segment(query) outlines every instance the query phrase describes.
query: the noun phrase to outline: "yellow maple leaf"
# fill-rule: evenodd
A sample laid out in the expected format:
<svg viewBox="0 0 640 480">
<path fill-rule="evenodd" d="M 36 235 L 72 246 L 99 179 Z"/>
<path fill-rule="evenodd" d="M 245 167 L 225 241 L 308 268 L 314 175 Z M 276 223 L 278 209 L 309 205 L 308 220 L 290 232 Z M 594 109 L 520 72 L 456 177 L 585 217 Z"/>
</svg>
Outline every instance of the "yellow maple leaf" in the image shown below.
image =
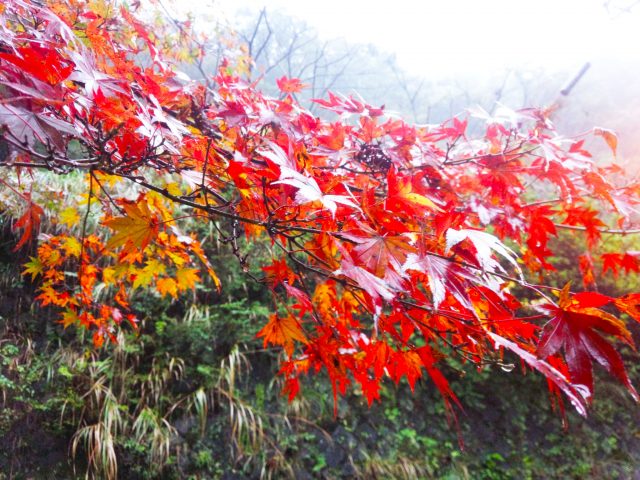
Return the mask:
<svg viewBox="0 0 640 480">
<path fill-rule="evenodd" d="M 170 182 L 166 184 L 166 188 L 169 193 L 170 194 L 174 196 L 180 196 L 182 195 L 182 191 L 179 184 L 175 182 Z"/>
<path fill-rule="evenodd" d="M 313 302 L 321 316 L 329 318 L 333 317 L 335 310 L 336 294 L 334 284 L 319 283 L 316 287 L 313 297 Z"/>
<path fill-rule="evenodd" d="M 431 200 L 425 196 L 415 192 L 413 192 L 413 187 L 410 179 L 401 179 L 398 183 L 398 196 L 414 204 L 426 207 L 431 210 L 439 212 L 443 212 L 444 211 Z"/>
<path fill-rule="evenodd" d="M 135 272 L 136 276 L 133 284 L 133 288 L 135 289 L 141 286 L 144 287 L 148 286 L 152 281 L 154 277 L 166 273 L 166 266 L 162 263 L 155 259 L 149 259 L 145 267 Z"/>
<path fill-rule="evenodd" d="M 106 184 L 110 187 L 114 187 L 114 186 L 122 181 L 122 178 L 118 176 L 105 173 L 104 172 L 94 171 L 95 176 L 102 185 Z"/>
<path fill-rule="evenodd" d="M 181 267 L 183 265 L 189 260 L 189 256 L 185 254 L 187 253 L 181 252 L 174 252 L 168 249 L 165 253 L 173 262 L 177 267 Z"/>
<path fill-rule="evenodd" d="M 62 240 L 61 245 L 62 249 L 64 250 L 67 256 L 71 256 L 80 257 L 81 252 L 82 248 L 80 241 L 73 237 L 66 237 Z"/>
<path fill-rule="evenodd" d="M 168 200 L 164 197 L 158 193 L 153 191 L 147 193 L 141 201 L 146 201 L 147 207 L 152 209 L 161 217 L 163 222 L 167 224 L 171 224 L 175 225 L 171 210 L 169 209 L 167 204 Z"/>
<path fill-rule="evenodd" d="M 136 203 L 128 203 L 122 206 L 127 216 L 111 218 L 102 223 L 116 232 L 109 240 L 106 245 L 107 250 L 123 247 L 130 253 L 134 246 L 140 249 L 144 249 L 158 233 L 159 224 L 156 217 L 150 210 L 146 202 L 142 201 Z"/>
<path fill-rule="evenodd" d="M 62 313 L 62 317 L 60 321 L 60 322 L 63 326 L 65 329 L 70 325 L 77 323 L 79 319 L 75 311 L 71 310 L 72 309 L 67 309 Z"/>
<path fill-rule="evenodd" d="M 30 274 L 33 282 L 36 276 L 41 275 L 43 272 L 44 266 L 40 259 L 36 257 L 30 256 L 30 262 L 25 263 L 24 266 L 25 268 L 22 273 L 24 275 Z"/>
<path fill-rule="evenodd" d="M 80 216 L 76 208 L 72 207 L 68 207 L 62 211 L 59 216 L 59 222 L 71 228 L 72 227 L 77 225 L 80 221 Z"/>
<path fill-rule="evenodd" d="M 115 283 L 115 278 L 116 272 L 115 268 L 111 267 L 105 267 L 102 272 L 103 281 L 105 284 L 110 285 Z"/>
</svg>

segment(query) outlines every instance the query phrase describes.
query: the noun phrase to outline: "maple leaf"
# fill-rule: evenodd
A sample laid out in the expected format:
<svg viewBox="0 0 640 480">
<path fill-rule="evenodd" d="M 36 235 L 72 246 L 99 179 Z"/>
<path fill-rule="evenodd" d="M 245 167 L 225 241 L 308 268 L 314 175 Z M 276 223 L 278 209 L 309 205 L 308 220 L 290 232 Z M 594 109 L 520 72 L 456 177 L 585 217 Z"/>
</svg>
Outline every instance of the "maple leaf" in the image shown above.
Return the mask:
<svg viewBox="0 0 640 480">
<path fill-rule="evenodd" d="M 417 251 L 410 243 L 410 239 L 406 236 L 402 235 L 382 235 L 368 227 L 361 226 L 362 233 L 357 232 L 353 234 L 348 232 L 342 233 L 341 236 L 347 239 L 357 243 L 357 245 L 352 252 L 355 260 L 362 264 L 371 272 L 377 276 L 384 277 L 387 270 L 390 266 L 398 273 L 402 273 L 402 266 L 405 262 L 408 255 Z"/>
<path fill-rule="evenodd" d="M 397 384 L 403 376 L 406 377 L 412 391 L 414 392 L 415 384 L 422 375 L 421 369 L 423 365 L 422 360 L 417 352 L 412 350 L 405 350 L 407 351 L 393 352 L 389 361 L 390 367 L 390 375 Z"/>
<path fill-rule="evenodd" d="M 15 54 L 3 53 L 0 52 L 0 58 L 12 63 L 21 70 L 51 85 L 56 85 L 68 77 L 73 70 L 74 66 L 72 62 L 61 55 L 55 49 L 49 48 L 37 43 L 32 43 L 27 46 L 16 48 Z"/>
<path fill-rule="evenodd" d="M 547 247 L 550 235 L 557 236 L 557 231 L 553 221 L 549 218 L 558 212 L 547 205 L 543 205 L 536 207 L 530 207 L 526 212 L 530 218 L 528 223 L 527 230 L 529 237 L 527 241 L 527 246 L 536 256 L 544 268 L 553 269 L 553 266 L 546 262 L 545 258 L 553 254 Z"/>
<path fill-rule="evenodd" d="M 157 217 L 151 213 L 148 204 L 144 201 L 140 201 L 136 203 L 132 202 L 124 202 L 123 206 L 126 216 L 113 218 L 103 221 L 103 224 L 107 226 L 116 232 L 108 241 L 106 245 L 107 250 L 123 247 L 125 252 L 132 252 L 133 248 L 144 249 L 153 239 L 158 233 L 159 225 Z"/>
<path fill-rule="evenodd" d="M 82 49 L 79 51 L 72 51 L 69 56 L 74 63 L 76 68 L 70 75 L 68 79 L 78 82 L 83 85 L 86 92 L 91 96 L 102 94 L 106 96 L 110 96 L 118 94 L 126 94 L 127 92 L 124 86 L 126 83 L 103 72 L 95 66 L 95 57 L 92 52 L 86 49 Z"/>
<path fill-rule="evenodd" d="M 200 242 L 193 241 L 189 244 L 189 248 L 191 252 L 197 256 L 200 261 L 204 264 L 208 274 L 211 279 L 212 279 L 217 290 L 220 292 L 221 288 L 221 283 L 217 275 L 212 267 L 201 246 Z"/>
<path fill-rule="evenodd" d="M 290 377 L 285 380 L 285 384 L 282 390 L 282 395 L 286 395 L 289 403 L 291 403 L 298 394 L 300 390 L 300 383 L 298 377 Z"/>
<path fill-rule="evenodd" d="M 82 246 L 79 240 L 73 237 L 65 237 L 61 242 L 61 247 L 65 253 L 66 257 L 80 257 L 82 250 Z"/>
<path fill-rule="evenodd" d="M 322 106 L 322 107 L 340 114 L 347 113 L 362 113 L 366 112 L 373 117 L 383 115 L 384 106 L 378 107 L 373 107 L 361 100 L 356 100 L 352 95 L 348 97 L 340 94 L 335 94 L 331 92 L 328 92 L 328 99 L 312 99 L 312 101 Z"/>
<path fill-rule="evenodd" d="M 595 278 L 593 260 L 591 256 L 587 253 L 579 256 L 579 269 L 582 275 L 584 288 L 588 288 L 595 286 Z"/>
<path fill-rule="evenodd" d="M 263 272 L 265 272 L 267 278 L 272 286 L 275 287 L 283 283 L 293 284 L 296 280 L 297 276 L 294 271 L 290 269 L 285 258 L 272 260 L 272 264 L 261 268 Z"/>
<path fill-rule="evenodd" d="M 596 361 L 622 382 L 636 401 L 640 399 L 627 374 L 620 356 L 616 351 L 598 332 L 611 335 L 630 345 L 634 344 L 630 333 L 623 322 L 609 313 L 588 305 L 588 294 L 584 294 L 575 301 L 570 296 L 570 282 L 561 291 L 558 306 L 550 304 L 541 305 L 541 309 L 551 314 L 551 319 L 547 324 L 538 345 L 537 353 L 540 358 L 547 358 L 555 354 L 563 347 L 572 382 L 584 386 L 591 395 L 593 388 L 592 361 Z M 597 296 L 594 301 L 596 305 L 603 301 L 602 296 Z"/>
<path fill-rule="evenodd" d="M 539 358 L 535 355 L 519 346 L 515 343 L 500 336 L 492 332 L 487 332 L 488 336 L 492 339 L 496 347 L 503 347 L 514 353 L 531 367 L 543 374 L 548 379 L 568 397 L 579 414 L 586 417 L 587 407 L 591 394 L 586 388 L 578 386 L 572 384 L 567 377 L 549 363 Z"/>
<path fill-rule="evenodd" d="M 617 153 L 617 149 L 618 139 L 616 133 L 613 131 L 608 129 L 595 127 L 593 131 L 595 135 L 602 136 L 607 144 L 610 147 L 615 157 Z"/>
<path fill-rule="evenodd" d="M 198 273 L 198 269 L 192 268 L 181 268 L 176 271 L 176 279 L 178 286 L 178 288 L 182 291 L 195 288 L 195 284 L 200 280 Z"/>
<path fill-rule="evenodd" d="M 45 284 L 40 289 L 41 294 L 36 297 L 43 306 L 50 305 L 55 305 L 64 308 L 73 305 L 77 306 L 78 302 L 68 291 L 56 291 L 53 286 L 49 284 Z"/>
<path fill-rule="evenodd" d="M 166 266 L 157 259 L 151 257 L 143 268 L 135 272 L 135 279 L 132 285 L 133 289 L 150 285 L 154 278 L 166 273 Z"/>
<path fill-rule="evenodd" d="M 359 208 L 353 200 L 343 195 L 324 194 L 319 187 L 317 182 L 314 178 L 297 173 L 297 172 L 285 170 L 281 175 L 281 180 L 272 183 L 272 185 L 279 184 L 284 184 L 289 185 L 298 189 L 295 199 L 297 203 L 301 205 L 310 202 L 318 201 L 335 216 L 338 204 L 341 204 L 355 209 Z"/>
<path fill-rule="evenodd" d="M 380 391 L 381 389 L 380 380 L 376 378 L 370 378 L 366 372 L 354 372 L 354 377 L 359 383 L 363 393 L 367 400 L 367 403 L 370 408 L 375 400 L 380 399 Z"/>
<path fill-rule="evenodd" d="M 445 300 L 447 292 L 451 294 L 460 304 L 468 309 L 473 311 L 473 306 L 469 297 L 469 289 L 473 281 L 477 281 L 477 279 L 470 271 L 451 261 L 436 255 L 423 255 L 409 254 L 405 263 L 402 267 L 404 271 L 414 270 L 427 274 L 434 308 L 438 309 L 442 302 Z"/>
<path fill-rule="evenodd" d="M 73 136 L 77 136 L 78 133 L 74 127 L 69 123 L 49 115 L 44 110 L 36 111 L 31 111 L 15 105 L 0 104 L 0 125 L 4 125 L 18 141 L 25 142 L 30 146 L 34 146 L 36 143 L 56 145 L 61 150 L 64 146 L 63 135 Z"/>
<path fill-rule="evenodd" d="M 521 275 L 520 269 L 517 263 L 515 253 L 501 242 L 494 236 L 486 232 L 475 230 L 466 229 L 458 230 L 451 228 L 446 231 L 446 249 L 449 250 L 464 240 L 467 239 L 471 241 L 475 248 L 477 253 L 476 257 L 479 264 L 483 271 L 493 272 L 498 271 L 505 272 L 502 267 L 492 256 L 492 252 L 496 252 L 509 261 Z"/>
<path fill-rule="evenodd" d="M 331 110 L 337 113 L 361 113 L 365 111 L 365 104 L 351 97 L 347 97 L 342 95 L 338 95 L 328 92 L 328 100 L 320 99 L 312 99 L 312 101 L 329 110 Z"/>
<path fill-rule="evenodd" d="M 453 412 L 453 403 L 461 409 L 462 407 L 457 397 L 451 388 L 446 378 L 439 369 L 435 366 L 436 362 L 436 355 L 433 349 L 428 344 L 418 348 L 417 352 L 429 376 L 442 396 L 449 411 Z"/>
<path fill-rule="evenodd" d="M 177 298 L 178 290 L 178 285 L 176 281 L 172 278 L 159 278 L 156 283 L 156 288 L 159 293 L 163 296 L 169 295 L 173 297 L 174 299 Z"/>
<path fill-rule="evenodd" d="M 38 276 L 43 274 L 44 270 L 44 266 L 40 259 L 36 257 L 31 256 L 30 261 L 24 264 L 25 268 L 22 273 L 24 275 L 30 274 L 32 281 Z"/>
<path fill-rule="evenodd" d="M 268 344 L 283 346 L 289 358 L 294 352 L 295 341 L 307 344 L 308 341 L 302 328 L 296 319 L 290 315 L 282 317 L 273 313 L 270 318 L 268 323 L 256 334 L 256 338 L 264 337 L 264 344 L 265 348 Z"/>
<path fill-rule="evenodd" d="M 301 318 L 306 312 L 313 312 L 313 305 L 308 295 L 303 291 L 285 282 L 284 284 L 285 290 L 290 297 L 295 299 L 298 303 L 293 307 L 299 309 Z"/>
<path fill-rule="evenodd" d="M 68 227 L 73 227 L 79 224 L 80 220 L 80 216 L 77 209 L 71 206 L 64 209 L 60 214 L 58 218 L 58 221 Z"/>
<path fill-rule="evenodd" d="M 398 211 L 406 210 L 411 213 L 423 214 L 430 212 L 443 212 L 442 208 L 436 204 L 434 200 L 422 194 L 416 192 L 416 186 L 420 179 L 420 175 L 402 176 L 398 175 L 395 167 L 391 167 L 387 174 L 388 194 L 386 202 L 387 208 Z"/>
<path fill-rule="evenodd" d="M 616 299 L 612 299 L 616 307 L 621 311 L 627 314 L 634 319 L 640 323 L 640 294 L 636 293 L 634 294 L 629 294 L 622 297 Z"/>
<path fill-rule="evenodd" d="M 336 122 L 331 124 L 326 127 L 327 133 L 326 135 L 319 134 L 317 137 L 320 144 L 332 150 L 340 150 L 344 145 L 345 140 L 347 132 L 348 132 L 347 127 L 340 123 Z"/>
<path fill-rule="evenodd" d="M 313 302 L 321 316 L 328 317 L 336 311 L 335 307 L 337 303 L 335 284 L 319 283 L 316 287 L 312 298 Z"/>
<path fill-rule="evenodd" d="M 104 344 L 105 339 L 105 335 L 101 332 L 95 332 L 92 336 L 92 341 L 95 348 L 101 348 Z"/>
<path fill-rule="evenodd" d="M 309 85 L 304 84 L 297 78 L 289 78 L 284 76 L 276 80 L 276 83 L 281 92 L 287 94 L 291 94 L 298 93 Z"/>
<path fill-rule="evenodd" d="M 44 209 L 32 202 L 30 200 L 26 210 L 23 214 L 14 224 L 13 229 L 23 229 L 23 233 L 15 247 L 14 251 L 18 250 L 30 240 L 35 232 L 39 229 L 42 218 L 44 214 Z"/>
<path fill-rule="evenodd" d="M 381 309 L 382 299 L 389 301 L 395 297 L 395 293 L 392 292 L 389 286 L 384 280 L 365 269 L 354 264 L 353 258 L 346 250 L 342 249 L 343 257 L 340 268 L 332 273 L 335 275 L 343 275 L 351 279 L 371 297 L 378 310 Z"/>
<path fill-rule="evenodd" d="M 63 326 L 65 329 L 71 325 L 76 324 L 80 321 L 79 320 L 77 313 L 73 310 L 68 308 L 62 313 L 62 317 L 60 321 L 60 322 Z"/>
<path fill-rule="evenodd" d="M 585 227 L 589 248 L 594 248 L 594 247 L 601 236 L 600 228 L 605 227 L 607 225 L 598 218 L 598 212 L 592 209 L 579 207 L 565 208 L 567 216 L 564 223 L 568 225 L 580 225 Z"/>
<path fill-rule="evenodd" d="M 605 273 L 609 270 L 611 270 L 616 278 L 619 276 L 619 269 L 623 269 L 626 273 L 635 272 L 640 272 L 640 253 L 631 251 L 622 254 L 620 253 L 607 253 L 600 255 L 603 262 L 602 272 Z"/>
</svg>

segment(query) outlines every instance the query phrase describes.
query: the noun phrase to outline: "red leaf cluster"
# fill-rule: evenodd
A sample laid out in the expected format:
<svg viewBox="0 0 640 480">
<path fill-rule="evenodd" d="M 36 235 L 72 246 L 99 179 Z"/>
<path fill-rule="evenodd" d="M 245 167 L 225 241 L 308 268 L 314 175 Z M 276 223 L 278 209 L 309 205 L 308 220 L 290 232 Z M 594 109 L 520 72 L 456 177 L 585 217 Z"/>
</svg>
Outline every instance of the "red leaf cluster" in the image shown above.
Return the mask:
<svg viewBox="0 0 640 480">
<path fill-rule="evenodd" d="M 0 166 L 16 175 L 5 181 L 23 207 L 14 226 L 23 230 L 17 249 L 28 243 L 46 214 L 52 217 L 59 234 L 43 239 L 24 273 L 41 280 L 39 302 L 61 307 L 63 323 L 92 329 L 96 345 L 114 337 L 125 314 L 135 326 L 128 299 L 139 288 L 174 298 L 195 286 L 204 267 L 217 286 L 219 281 L 195 235 L 182 232 L 179 220 L 187 216 L 206 222 L 211 219 L 246 271 L 252 259 L 241 253 L 240 240 L 269 242 L 273 260 L 261 269 L 279 309 L 258 332 L 265 345 L 283 347 L 286 357 L 281 370 L 290 400 L 300 391 L 299 377 L 308 372 L 326 371 L 336 397 L 354 385 L 370 403 L 379 397 L 382 380 L 407 381 L 412 388 L 422 377 L 432 380 L 452 409 L 458 402 L 443 373 L 450 355 L 475 365 L 505 365 L 504 350 L 547 377 L 554 392 L 562 391 L 582 414 L 593 393 L 592 366 L 599 363 L 637 396 L 612 341 L 633 344 L 623 319 L 601 309 L 607 305 L 638 319 L 638 293 L 614 299 L 595 292 L 575 294 L 565 286 L 556 302 L 546 286 L 534 283 L 553 270 L 553 239 L 562 228 L 586 237 L 587 251 L 579 261 L 588 289 L 598 274 L 594 259 L 603 235 L 630 230 L 640 197 L 640 183 L 623 178 L 620 166 L 599 166 L 583 146 L 584 138 L 566 138 L 555 131 L 547 110 L 497 110 L 494 116 L 481 112 L 433 126 L 413 126 L 358 98 L 331 93 L 315 103 L 340 117 L 332 123 L 307 111 L 293 97 L 303 86 L 300 80 L 283 77 L 277 83 L 285 98 L 275 99 L 262 94 L 229 60 L 203 84 L 184 77 L 173 65 L 173 51 L 162 45 L 163 27 L 151 27 L 125 7 L 104 9 L 86 2 L 6 0 L 0 12 L 0 135 L 12 152 Z M 29 181 L 17 175 L 21 169 L 85 173 L 88 190 L 83 209 L 62 192 L 64 211 L 38 206 L 37 184 L 32 198 L 12 183 Z M 602 256 L 604 270 L 638 272 L 635 252 L 611 252 Z M 191 43 L 198 36 L 180 35 L 199 61 L 205 50 Z M 598 128 L 596 132 L 615 150 L 618 142 L 612 132 Z M 97 283 L 106 285 L 110 298 L 97 300 Z M 97 230 L 87 234 L 88 217 L 97 217 Z M 82 147 L 83 156 L 69 155 L 71 142 Z M 64 277 L 70 268 L 78 272 L 75 284 Z M 470 134 L 470 120 L 480 135 Z"/>
</svg>

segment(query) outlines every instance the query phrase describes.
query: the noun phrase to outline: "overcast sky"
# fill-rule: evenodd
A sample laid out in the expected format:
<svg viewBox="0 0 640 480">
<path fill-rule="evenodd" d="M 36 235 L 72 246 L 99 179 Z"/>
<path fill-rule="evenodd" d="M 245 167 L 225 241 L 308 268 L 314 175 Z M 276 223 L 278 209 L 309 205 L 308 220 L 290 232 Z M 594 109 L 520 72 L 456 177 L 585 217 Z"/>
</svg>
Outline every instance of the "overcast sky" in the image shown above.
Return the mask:
<svg viewBox="0 0 640 480">
<path fill-rule="evenodd" d="M 315 28 L 321 37 L 328 39 L 342 37 L 354 42 L 372 43 L 391 53 L 396 53 L 401 66 L 414 73 L 427 75 L 431 78 L 491 70 L 507 66 L 529 65 L 556 68 L 578 69 L 585 61 L 615 56 L 635 64 L 640 63 L 640 7 L 621 14 L 620 9 L 634 0 L 611 0 L 609 10 L 605 6 L 605 0 L 405 0 L 289 0 L 214 0 L 216 12 L 224 11 L 232 20 L 235 9 L 247 7 L 257 11 L 265 4 L 271 9 L 281 9 Z M 210 3 L 211 0 L 194 0 L 183 5 Z"/>
<path fill-rule="evenodd" d="M 567 129 L 574 132 L 597 125 L 613 129 L 621 135 L 620 152 L 640 169 L 640 80 L 640 0 L 293 0 L 173 0 L 171 8 L 175 11 L 192 8 L 205 29 L 212 22 L 222 22 L 232 27 L 237 24 L 239 10 L 258 13 L 265 4 L 270 11 L 279 10 L 309 25 L 323 39 L 343 38 L 354 43 L 374 44 L 386 53 L 396 54 L 399 66 L 406 71 L 433 81 L 478 83 L 503 78 L 508 71 L 530 72 L 523 75 L 555 75 L 551 87 L 559 89 L 566 79 L 571 79 L 588 60 L 592 66 L 568 99 L 568 105 L 558 114 L 566 117 Z"/>
</svg>

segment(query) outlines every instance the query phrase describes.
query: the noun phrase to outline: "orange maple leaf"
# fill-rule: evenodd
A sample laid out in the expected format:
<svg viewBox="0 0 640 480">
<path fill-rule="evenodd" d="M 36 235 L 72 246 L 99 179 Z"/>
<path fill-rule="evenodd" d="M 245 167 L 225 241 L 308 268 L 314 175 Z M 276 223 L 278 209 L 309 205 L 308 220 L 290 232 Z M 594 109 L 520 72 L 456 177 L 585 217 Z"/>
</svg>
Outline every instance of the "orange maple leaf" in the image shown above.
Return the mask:
<svg viewBox="0 0 640 480">
<path fill-rule="evenodd" d="M 178 289 L 178 285 L 176 281 L 172 278 L 161 278 L 157 280 L 156 286 L 157 290 L 163 297 L 168 294 L 172 296 L 173 298 L 177 298 Z"/>
<path fill-rule="evenodd" d="M 23 233 L 14 250 L 17 251 L 31 239 L 33 233 L 39 229 L 39 228 L 44 211 L 41 207 L 32 202 L 29 202 L 29 206 L 23 215 L 18 219 L 14 225 L 13 229 L 23 228 Z"/>
<path fill-rule="evenodd" d="M 306 344 L 308 341 L 302 328 L 297 320 L 291 316 L 281 317 L 277 315 L 273 314 L 270 318 L 269 322 L 257 333 L 256 337 L 264 337 L 264 347 L 270 344 L 283 346 L 289 358 L 293 354 L 294 346 L 294 341 L 298 341 Z"/>
<path fill-rule="evenodd" d="M 181 268 L 176 271 L 176 279 L 179 290 L 183 291 L 189 289 L 195 288 L 195 283 L 201 280 L 198 274 L 198 269 L 192 268 Z"/>
<path fill-rule="evenodd" d="M 308 86 L 308 85 L 302 83 L 300 79 L 296 78 L 289 78 L 284 76 L 276 80 L 277 85 L 280 91 L 287 94 L 294 93 L 298 93 Z"/>
</svg>

